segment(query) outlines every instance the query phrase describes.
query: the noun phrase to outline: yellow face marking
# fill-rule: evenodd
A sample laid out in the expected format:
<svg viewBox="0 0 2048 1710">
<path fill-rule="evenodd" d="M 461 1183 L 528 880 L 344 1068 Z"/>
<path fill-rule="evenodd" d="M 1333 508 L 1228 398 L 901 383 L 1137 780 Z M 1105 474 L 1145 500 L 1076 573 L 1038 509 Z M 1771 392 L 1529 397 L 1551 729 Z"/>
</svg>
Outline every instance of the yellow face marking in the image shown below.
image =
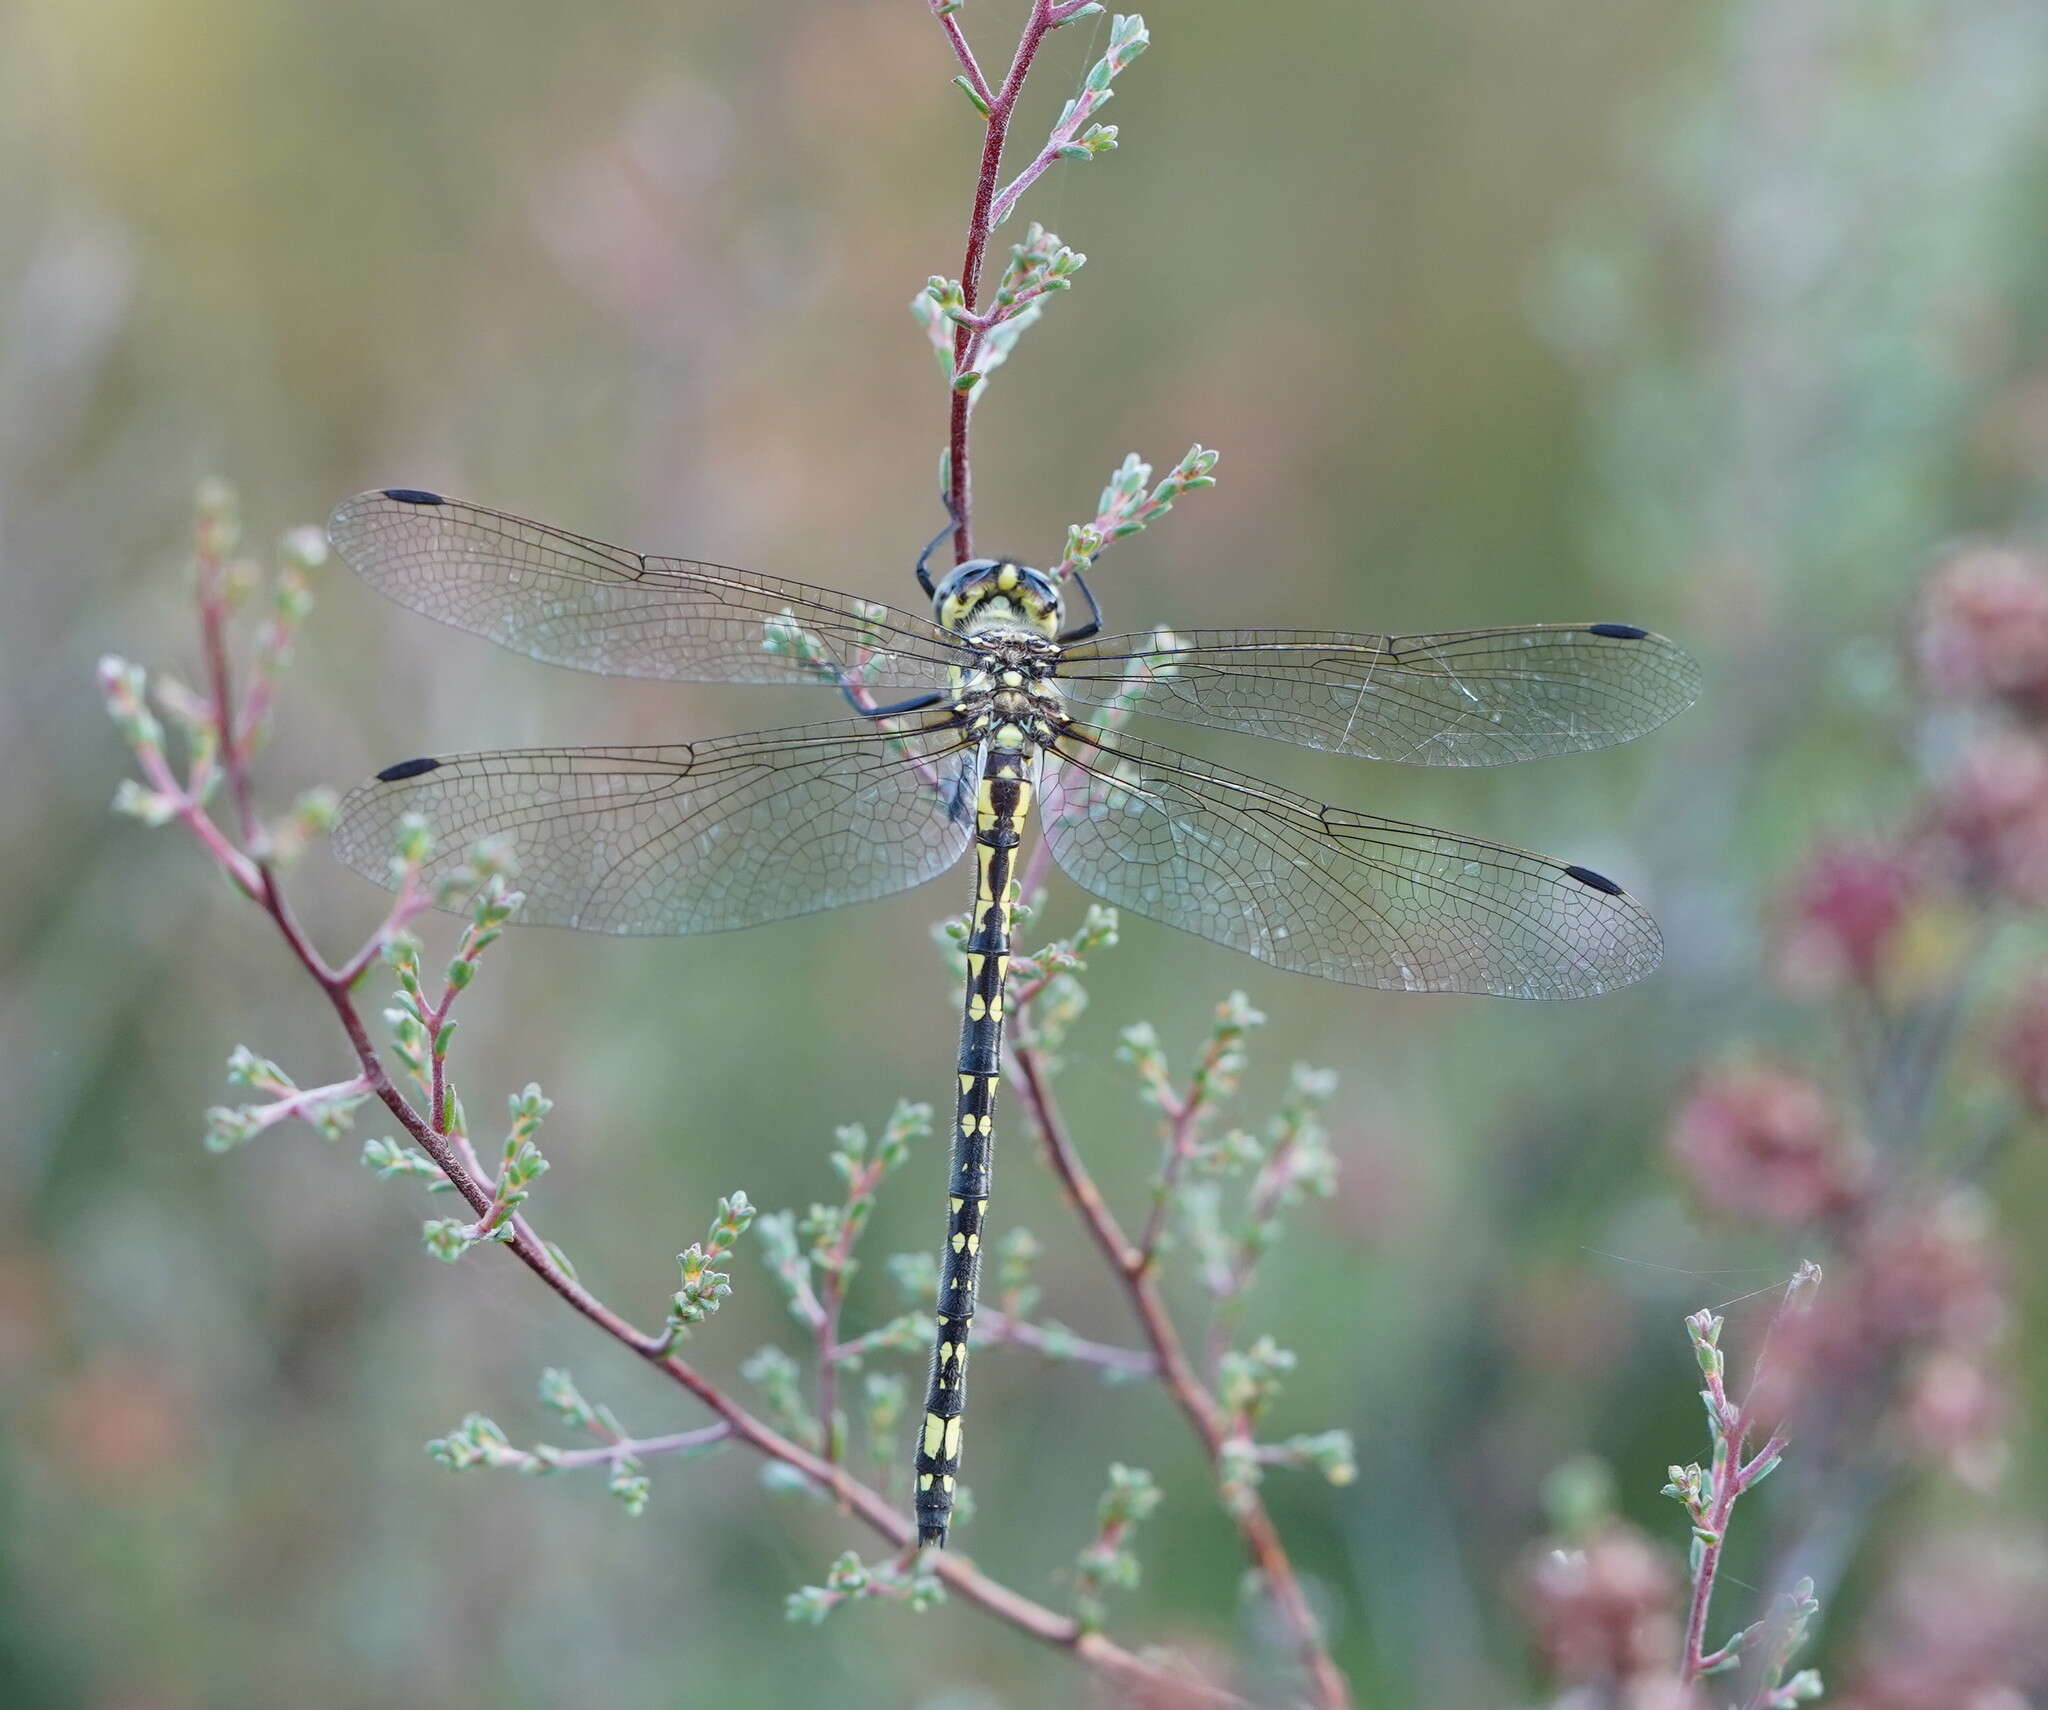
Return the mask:
<svg viewBox="0 0 2048 1710">
<path fill-rule="evenodd" d="M 951 1462 L 958 1462 L 962 1436 L 962 1421 L 956 1417 L 945 1422 L 944 1439 L 946 1459 Z"/>
<path fill-rule="evenodd" d="M 926 1413 L 923 1429 L 922 1444 L 926 1456 L 935 1459 L 939 1457 L 947 1432 L 947 1421 L 935 1413 Z"/>
<path fill-rule="evenodd" d="M 998 589 L 1006 593 L 1013 591 L 1017 586 L 1019 578 L 1016 566 L 1012 564 L 1004 564 L 999 572 L 996 584 Z"/>
</svg>

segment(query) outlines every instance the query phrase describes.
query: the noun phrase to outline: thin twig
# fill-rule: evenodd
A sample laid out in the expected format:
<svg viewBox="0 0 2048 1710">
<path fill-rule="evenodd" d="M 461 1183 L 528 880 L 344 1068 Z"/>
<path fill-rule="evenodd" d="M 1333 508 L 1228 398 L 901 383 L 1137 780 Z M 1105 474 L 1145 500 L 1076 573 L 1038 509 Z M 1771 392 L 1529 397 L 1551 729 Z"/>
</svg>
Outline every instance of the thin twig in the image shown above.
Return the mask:
<svg viewBox="0 0 2048 1710">
<path fill-rule="evenodd" d="M 1033 0 L 1011 62 L 999 88 L 991 93 L 983 80 L 976 91 L 986 108 L 984 141 L 969 221 L 960 278 L 965 308 L 971 315 L 979 308 L 981 276 L 989 239 L 998 218 L 995 210 L 1004 148 L 1023 82 L 1047 34 L 1077 14 L 1086 0 Z M 949 438 L 949 495 L 954 518 L 954 548 L 956 563 L 973 557 L 971 457 L 969 427 L 974 392 L 956 385 L 950 399 Z M 963 323 L 954 332 L 954 371 L 956 378 L 971 372 L 984 329 Z M 951 14 L 940 14 L 951 40 L 960 35 Z M 955 54 L 965 54 L 963 65 L 972 63 L 963 40 L 956 43 Z M 978 66 L 967 74 L 979 78 Z"/>
<path fill-rule="evenodd" d="M 614 1465 L 623 1460 L 649 1458 L 672 1453 L 684 1453 L 722 1441 L 732 1434 L 730 1425 L 721 1421 L 691 1430 L 648 1438 L 619 1438 L 590 1448 L 555 1451 L 549 1462 L 550 1468 L 565 1469 L 596 1465 Z"/>
<path fill-rule="evenodd" d="M 1690 1503 L 1699 1550 L 1695 1559 L 1680 1675 L 1681 1684 L 1690 1687 L 1727 1658 L 1726 1646 L 1709 1654 L 1705 1647 L 1707 1624 L 1728 1528 L 1737 1500 L 1775 1466 L 1789 1439 L 1782 1417 L 1775 1425 L 1763 1447 L 1752 1457 L 1747 1457 L 1747 1441 L 1756 1423 L 1754 1407 L 1770 1346 L 1783 1321 L 1806 1305 L 1820 1280 L 1820 1269 L 1804 1261 L 1786 1284 L 1779 1303 L 1762 1336 L 1742 1402 L 1738 1405 L 1727 1395 L 1718 1345 L 1719 1320 L 1704 1312 L 1687 1321 L 1697 1350 L 1703 1346 L 1713 1357 L 1702 1359 L 1715 1450 L 1707 1476 L 1711 1486 L 1702 1505 Z M 1696 1481 L 1699 1469 L 1690 1469 Z"/>
<path fill-rule="evenodd" d="M 1194 1429 L 1221 1487 L 1233 1426 L 1191 1364 L 1158 1289 L 1155 1274 L 1141 1249 L 1132 1244 L 1082 1163 L 1051 1092 L 1042 1058 L 1029 1040 L 1020 1038 L 1012 1049 L 1022 1102 L 1068 1197 L 1122 1285 L 1159 1365 L 1159 1379 Z M 1224 1505 L 1265 1585 L 1312 1690 L 1314 1703 L 1324 1710 L 1342 1710 L 1351 1703 L 1348 1685 L 1331 1658 L 1290 1558 L 1258 1491 L 1239 1483 L 1225 1495 Z"/>
</svg>

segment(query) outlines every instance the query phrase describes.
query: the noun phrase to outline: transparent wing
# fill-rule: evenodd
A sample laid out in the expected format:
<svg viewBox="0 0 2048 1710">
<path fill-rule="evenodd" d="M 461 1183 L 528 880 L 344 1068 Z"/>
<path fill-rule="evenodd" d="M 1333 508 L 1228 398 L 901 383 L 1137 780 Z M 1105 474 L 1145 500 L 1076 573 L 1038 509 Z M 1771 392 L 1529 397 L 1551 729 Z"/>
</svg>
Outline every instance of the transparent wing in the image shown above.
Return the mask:
<svg viewBox="0 0 2048 1710">
<path fill-rule="evenodd" d="M 1212 630 L 1100 638 L 1066 649 L 1057 674 L 1072 701 L 1108 706 L 1127 699 L 1140 712 L 1365 758 L 1445 766 L 1489 765 L 1606 747 L 1651 731 L 1693 703 L 1699 691 L 1699 669 L 1690 656 L 1661 636 L 1623 624 L 1533 626 L 1398 637 L 1282 630 Z"/>
<path fill-rule="evenodd" d="M 1111 747 L 1083 728 L 1069 726 L 1046 755 L 1042 772 L 1045 830 L 1054 858 L 1072 878 L 1115 904 L 1291 970 L 1351 984 L 1417 991 L 1452 991 L 1539 998 L 1584 997 L 1627 985 L 1649 974 L 1661 959 L 1661 935 L 1643 907 L 1599 874 L 1528 852 L 1330 807 L 1178 753 L 1120 740 Z"/>
<path fill-rule="evenodd" d="M 873 687 L 915 690 L 934 688 L 961 654 L 953 637 L 924 619 L 830 590 L 683 559 L 651 557 L 430 493 L 394 489 L 362 493 L 339 504 L 328 523 L 334 548 L 367 583 L 410 609 L 546 662 L 608 675 L 674 680 L 758 683 L 834 683 L 844 677 Z"/>
<path fill-rule="evenodd" d="M 743 927 L 891 894 L 936 876 L 960 858 L 973 832 L 973 781 L 966 763 L 975 751 L 950 724 L 891 734 L 866 721 L 847 721 L 660 747 L 501 751 L 404 762 L 354 790 L 342 803 L 332 835 L 337 857 L 360 874 L 388 885 L 402 816 L 420 813 L 435 832 L 436 852 L 428 879 L 458 864 L 478 839 L 503 833 L 511 837 L 525 922 L 621 934 L 687 934 Z"/>
</svg>

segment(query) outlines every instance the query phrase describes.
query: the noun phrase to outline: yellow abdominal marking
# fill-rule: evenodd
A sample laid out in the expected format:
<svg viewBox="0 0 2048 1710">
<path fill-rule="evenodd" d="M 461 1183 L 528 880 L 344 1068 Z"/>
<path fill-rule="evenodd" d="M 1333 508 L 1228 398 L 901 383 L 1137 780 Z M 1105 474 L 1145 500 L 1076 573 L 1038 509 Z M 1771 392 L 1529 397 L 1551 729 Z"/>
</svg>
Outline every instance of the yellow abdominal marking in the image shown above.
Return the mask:
<svg viewBox="0 0 2048 1710">
<path fill-rule="evenodd" d="M 957 1416 L 945 1422 L 944 1435 L 945 1457 L 948 1461 L 957 1462 L 962 1438 L 962 1421 Z"/>
<path fill-rule="evenodd" d="M 926 1413 L 923 1431 L 923 1447 L 926 1455 L 935 1459 L 939 1457 L 947 1432 L 947 1421 L 935 1413 Z"/>
</svg>

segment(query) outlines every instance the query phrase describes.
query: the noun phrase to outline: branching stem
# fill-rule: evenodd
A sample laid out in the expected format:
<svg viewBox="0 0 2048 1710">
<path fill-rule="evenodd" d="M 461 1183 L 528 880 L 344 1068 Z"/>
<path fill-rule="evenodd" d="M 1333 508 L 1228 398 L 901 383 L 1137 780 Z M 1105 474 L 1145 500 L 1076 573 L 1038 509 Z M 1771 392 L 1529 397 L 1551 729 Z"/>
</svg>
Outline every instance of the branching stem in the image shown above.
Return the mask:
<svg viewBox="0 0 2048 1710">
<path fill-rule="evenodd" d="M 408 888 L 369 941 L 339 965 L 330 965 L 311 942 L 285 897 L 272 864 L 238 848 L 207 812 L 190 780 L 180 781 L 159 748 L 141 743 L 135 751 L 147 774 L 210 855 L 265 914 L 336 1015 L 357 1061 L 361 1082 L 438 1168 L 481 1221 L 492 1213 L 496 1195 L 466 1146 L 416 1106 L 390 1078 L 351 990 L 403 923 L 426 905 Z M 796 1471 L 899 1552 L 915 1547 L 914 1523 L 889 1497 L 769 1426 L 701 1372 L 669 1351 L 670 1336 L 640 1330 L 572 1277 L 522 1217 L 509 1218 L 511 1255 L 585 1320 L 667 1377 L 713 1415 L 714 1424 L 673 1436 L 570 1453 L 591 1461 L 691 1447 L 725 1434 Z M 958 1552 L 930 1552 L 930 1568 L 952 1593 L 1040 1642 L 1068 1651 L 1107 1678 L 1159 1700 L 1223 1710 L 1251 1710 L 1244 1700 L 1147 1659 L 989 1577 Z M 261 842 L 244 747 L 227 740 L 233 705 L 224 630 L 202 602 L 202 637 L 212 689 L 216 752 L 239 815 L 246 808 L 254 842 Z"/>
<path fill-rule="evenodd" d="M 1192 1365 L 1164 1303 L 1145 1250 L 1130 1241 L 1081 1160 L 1054 1099 L 1043 1060 L 1021 1027 L 1013 1052 L 1021 1101 L 1069 1200 L 1122 1285 L 1159 1368 L 1159 1379 L 1193 1427 L 1221 1487 L 1234 1426 Z M 1224 1504 L 1278 1614 L 1319 1710 L 1344 1710 L 1351 1702 L 1347 1683 L 1330 1656 L 1290 1558 L 1257 1489 L 1239 1484 L 1224 1494 Z"/>
<path fill-rule="evenodd" d="M 1023 179 L 998 207 L 1003 153 L 1023 83 L 1048 33 L 1079 15 L 1089 0 L 1033 0 L 1009 67 L 999 87 L 991 91 L 960 29 L 953 9 L 933 0 L 933 8 L 986 112 L 984 140 L 969 220 L 960 277 L 965 309 L 971 314 L 979 309 L 981 277 L 990 235 L 1021 192 Z M 956 386 L 951 395 L 948 446 L 949 496 L 955 521 L 954 548 L 956 563 L 973 557 L 973 535 L 970 424 L 974 391 Z M 985 329 L 962 323 L 954 331 L 954 375 L 971 373 Z"/>
</svg>

